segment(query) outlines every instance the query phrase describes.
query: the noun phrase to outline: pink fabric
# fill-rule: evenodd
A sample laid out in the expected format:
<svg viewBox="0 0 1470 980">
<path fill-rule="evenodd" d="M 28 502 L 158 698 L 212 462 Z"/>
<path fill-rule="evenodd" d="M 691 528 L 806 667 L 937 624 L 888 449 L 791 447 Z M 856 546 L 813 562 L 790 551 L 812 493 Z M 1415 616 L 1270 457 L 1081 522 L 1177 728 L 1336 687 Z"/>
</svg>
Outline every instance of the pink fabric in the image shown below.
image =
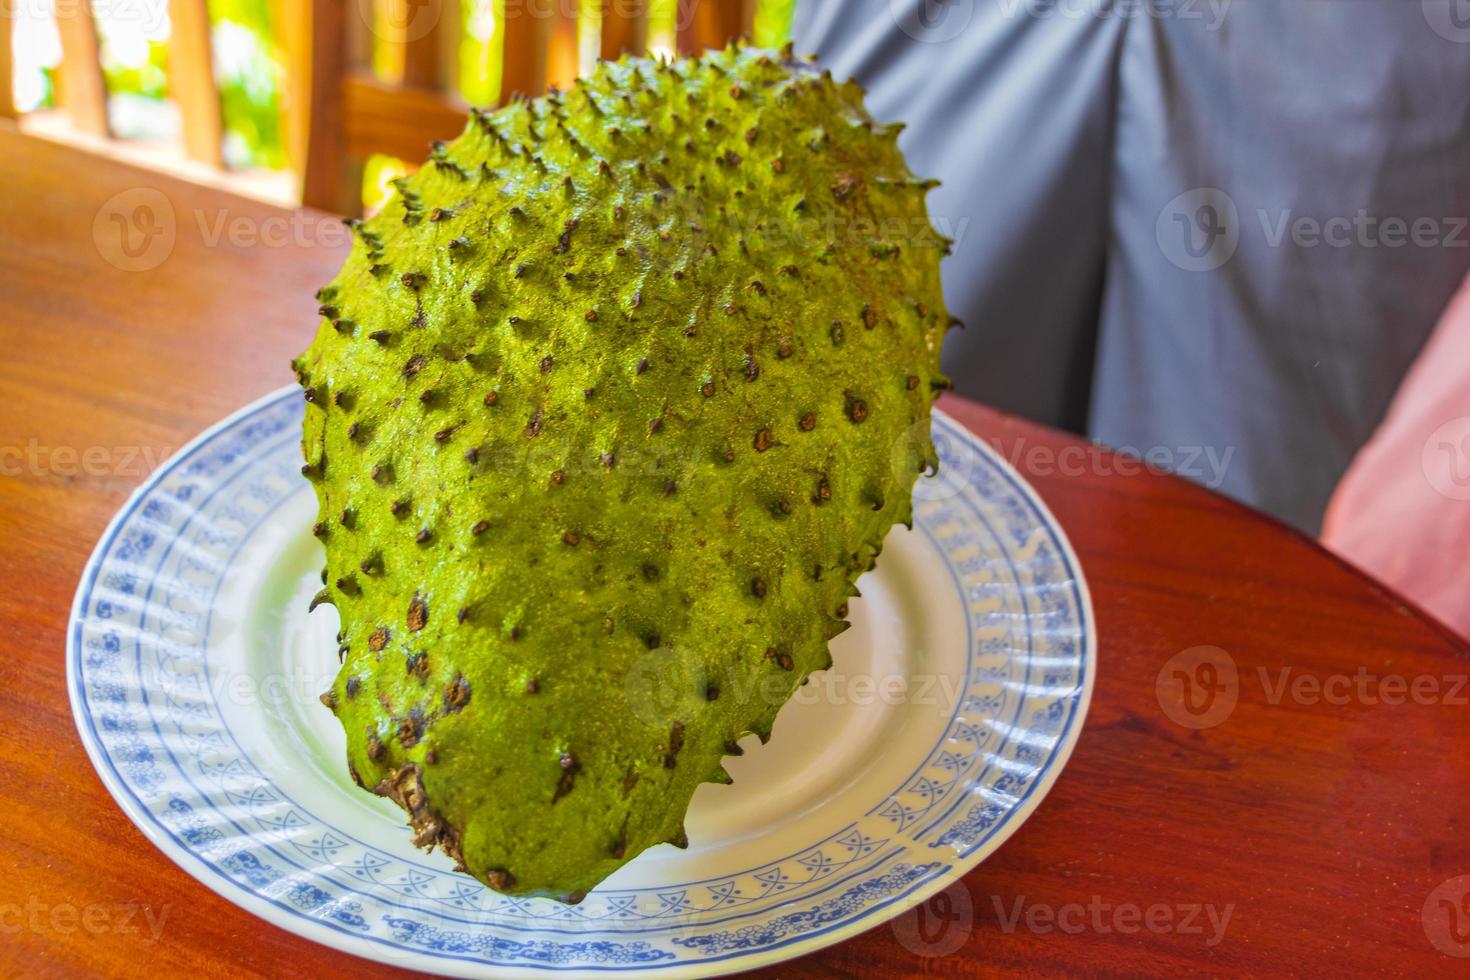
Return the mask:
<svg viewBox="0 0 1470 980">
<path fill-rule="evenodd" d="M 1356 457 L 1335 492 L 1324 521 L 1323 544 L 1403 593 L 1463 635 L 1470 639 L 1470 284 L 1467 280 L 1402 384 L 1382 425 Z"/>
</svg>

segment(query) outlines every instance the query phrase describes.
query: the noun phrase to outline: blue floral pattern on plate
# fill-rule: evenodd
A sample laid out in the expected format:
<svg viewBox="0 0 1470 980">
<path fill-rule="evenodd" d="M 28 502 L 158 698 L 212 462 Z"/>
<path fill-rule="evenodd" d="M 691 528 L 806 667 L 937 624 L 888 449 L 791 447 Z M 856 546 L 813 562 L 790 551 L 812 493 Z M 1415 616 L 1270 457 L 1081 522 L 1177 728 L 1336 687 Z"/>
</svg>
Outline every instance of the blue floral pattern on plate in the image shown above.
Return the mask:
<svg viewBox="0 0 1470 980">
<path fill-rule="evenodd" d="M 238 567 L 241 550 L 294 496 L 310 492 L 300 475 L 297 445 L 302 406 L 295 388 L 274 393 L 203 434 L 155 473 L 123 508 L 98 545 L 78 590 L 68 642 L 69 686 L 79 730 L 106 785 L 133 820 L 172 858 L 219 893 L 279 925 L 356 954 L 443 973 L 481 974 L 495 970 L 595 973 L 708 974 L 777 962 L 866 929 L 942 888 L 995 849 L 1034 807 L 1070 753 L 1085 715 L 1095 664 L 1092 615 L 1082 574 L 1062 533 L 1035 495 L 995 454 L 942 413 L 933 420 L 942 476 L 916 489 L 915 527 L 944 567 L 966 621 L 955 625 L 967 648 L 952 712 L 930 749 L 866 809 L 846 813 L 837 829 L 719 876 L 633 887 L 599 887 L 578 906 L 498 895 L 439 863 L 414 859 L 334 825 L 331 812 L 298 802 L 277 783 L 268 763 L 245 749 L 220 709 L 218 678 L 211 675 L 212 617 L 244 614 L 221 606 L 221 582 Z"/>
</svg>

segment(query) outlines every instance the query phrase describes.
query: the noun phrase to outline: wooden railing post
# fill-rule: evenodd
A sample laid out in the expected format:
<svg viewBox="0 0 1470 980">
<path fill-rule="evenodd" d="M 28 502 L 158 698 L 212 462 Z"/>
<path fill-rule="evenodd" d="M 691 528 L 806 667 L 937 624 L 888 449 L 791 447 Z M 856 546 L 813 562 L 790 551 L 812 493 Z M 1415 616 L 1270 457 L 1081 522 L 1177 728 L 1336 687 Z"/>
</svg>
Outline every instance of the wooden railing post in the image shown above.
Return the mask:
<svg viewBox="0 0 1470 980">
<path fill-rule="evenodd" d="M 573 86 L 580 73 L 580 56 L 578 36 L 579 0 L 551 0 L 552 24 L 548 45 L 546 85 L 566 90 Z M 540 91 L 530 94 L 541 95 Z"/>
<path fill-rule="evenodd" d="M 600 54 L 603 59 L 615 60 L 624 53 L 639 56 L 645 54 L 647 47 L 648 10 L 647 0 L 602 0 L 602 16 Z"/>
<path fill-rule="evenodd" d="M 216 167 L 223 167 L 222 120 L 220 100 L 213 69 L 207 0 L 169 0 L 171 28 L 168 50 L 169 89 L 180 109 L 185 150 L 191 159 Z"/>
<path fill-rule="evenodd" d="M 98 36 L 91 0 L 73 0 L 57 10 L 56 19 L 62 50 L 60 86 L 60 100 L 70 114 L 73 124 L 79 131 L 106 138 L 110 132 L 107 115 L 107 95 L 100 62 Z"/>
<path fill-rule="evenodd" d="M 499 32 L 503 51 L 500 100 L 507 103 L 514 95 L 537 96 L 543 92 L 547 78 L 548 51 L 558 0 L 504 0 L 503 19 Z"/>
<path fill-rule="evenodd" d="M 455 48 L 460 32 L 460 9 L 457 0 L 375 0 L 373 33 L 384 50 L 382 60 L 387 69 L 382 81 L 412 88 L 442 90 L 452 86 Z"/>
<path fill-rule="evenodd" d="M 353 215 L 361 211 L 361 188 L 344 179 L 346 168 L 343 85 L 347 26 L 343 0 L 274 0 L 270 11 L 285 53 L 287 82 L 282 100 L 283 129 L 289 161 L 300 179 L 302 201 L 306 206 Z"/>
<path fill-rule="evenodd" d="M 0 22 L 0 118 L 13 119 L 18 115 L 13 97 L 14 72 L 12 47 L 14 18 L 5 16 Z"/>
<path fill-rule="evenodd" d="M 679 0 L 677 12 L 677 46 L 681 53 L 692 54 L 711 48 L 720 49 L 733 40 L 750 32 L 753 21 L 753 5 L 746 0 Z"/>
</svg>

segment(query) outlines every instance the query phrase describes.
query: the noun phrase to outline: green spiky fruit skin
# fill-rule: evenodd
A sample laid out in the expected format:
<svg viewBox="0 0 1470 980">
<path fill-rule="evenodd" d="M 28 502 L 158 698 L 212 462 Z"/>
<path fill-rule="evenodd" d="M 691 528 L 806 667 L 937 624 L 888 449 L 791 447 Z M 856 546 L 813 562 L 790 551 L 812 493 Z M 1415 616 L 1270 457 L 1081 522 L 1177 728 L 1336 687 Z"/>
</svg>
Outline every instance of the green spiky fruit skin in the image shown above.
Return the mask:
<svg viewBox="0 0 1470 980">
<path fill-rule="evenodd" d="M 872 565 L 890 526 L 910 521 L 912 481 L 936 460 L 927 432 L 946 317 L 938 273 L 943 248 L 891 129 L 872 124 L 858 90 L 771 52 L 735 47 L 673 64 L 631 59 L 605 64 L 573 91 L 474 115 L 463 135 L 437 148 L 379 215 L 358 226 L 356 245 L 337 279 L 320 293 L 324 318 L 311 347 L 294 363 L 307 395 L 303 470 L 316 485 L 327 568 L 323 596 L 340 611 L 343 667 L 324 700 L 344 726 L 353 778 L 406 808 L 419 845 L 441 845 L 467 871 L 496 890 L 573 900 L 649 846 L 684 842 L 683 814 L 701 782 L 729 782 L 721 762 L 749 732 L 767 739 L 777 711 L 811 672 L 829 667 L 828 641 L 841 630 L 856 578 Z"/>
</svg>

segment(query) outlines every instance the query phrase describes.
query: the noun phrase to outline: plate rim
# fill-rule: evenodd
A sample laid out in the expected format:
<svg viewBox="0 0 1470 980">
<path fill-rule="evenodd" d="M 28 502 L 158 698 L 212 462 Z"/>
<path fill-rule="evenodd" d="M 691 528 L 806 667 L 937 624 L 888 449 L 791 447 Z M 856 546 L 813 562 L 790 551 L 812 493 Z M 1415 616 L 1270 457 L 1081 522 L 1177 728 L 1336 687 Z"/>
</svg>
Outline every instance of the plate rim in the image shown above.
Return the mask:
<svg viewBox="0 0 1470 980">
<path fill-rule="evenodd" d="M 338 941 L 343 937 L 362 939 L 391 950 L 391 944 L 371 936 L 351 936 L 311 916 L 289 913 L 213 868 L 207 861 L 177 843 L 119 779 L 100 741 L 89 736 L 90 719 L 84 714 L 85 699 L 77 696 L 81 681 L 78 643 L 83 625 L 82 609 L 112 540 L 145 497 L 165 480 L 186 457 L 241 420 L 295 394 L 297 386 L 285 385 L 262 395 L 203 429 L 157 466 L 123 501 L 101 532 L 81 572 L 68 615 L 65 649 L 67 694 L 77 734 L 99 780 L 136 829 L 176 866 L 220 897 L 277 927 L 341 953 L 378 963 L 454 976 L 604 976 L 616 973 L 654 973 L 660 976 L 718 976 L 785 962 L 836 944 L 888 923 L 957 882 L 996 852 L 1036 811 L 1066 767 L 1087 723 L 1098 667 L 1096 619 L 1089 584 L 1067 533 L 1038 492 L 989 442 L 936 405 L 932 414 L 956 427 L 1038 513 L 1073 575 L 1082 626 L 1081 685 L 1072 722 L 1027 794 L 1010 812 L 1004 824 L 977 848 L 890 901 L 833 928 L 761 950 L 694 962 L 646 963 L 629 970 L 581 966 L 570 970 L 527 963 L 511 967 L 410 951 L 401 957 L 372 957 Z"/>
</svg>

